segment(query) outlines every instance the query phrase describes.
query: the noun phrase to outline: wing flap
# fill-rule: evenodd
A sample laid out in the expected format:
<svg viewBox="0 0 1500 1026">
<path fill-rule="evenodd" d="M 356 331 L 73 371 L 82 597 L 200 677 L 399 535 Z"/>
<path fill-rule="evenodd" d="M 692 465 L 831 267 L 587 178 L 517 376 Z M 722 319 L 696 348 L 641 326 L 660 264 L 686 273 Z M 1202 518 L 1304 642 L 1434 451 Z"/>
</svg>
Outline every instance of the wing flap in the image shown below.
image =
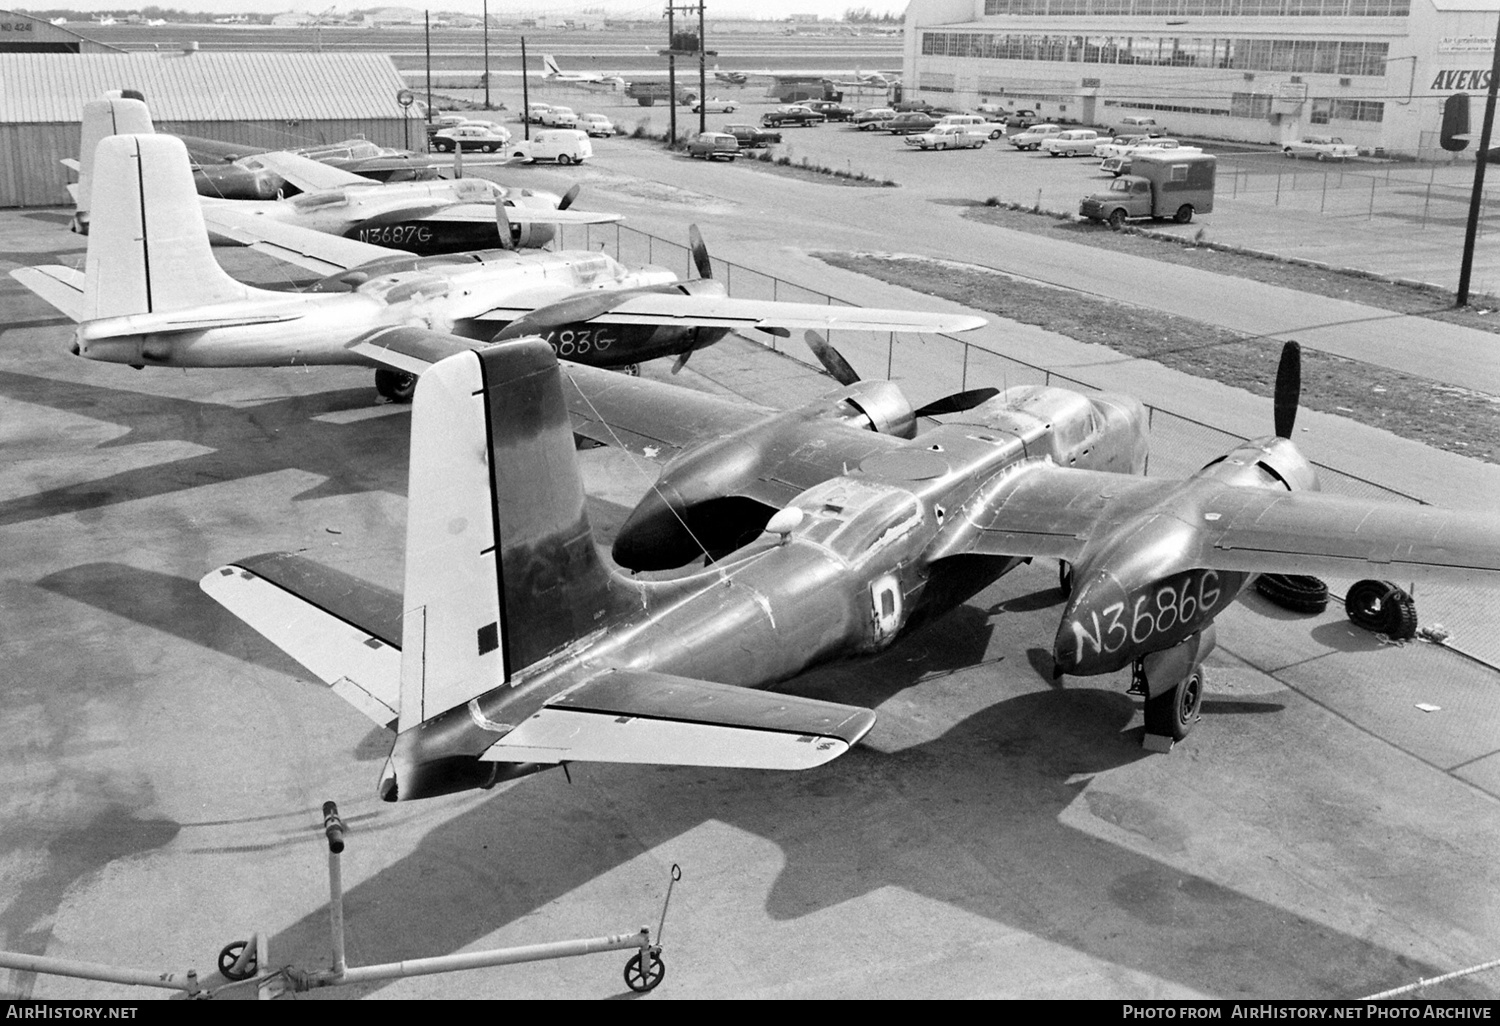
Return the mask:
<svg viewBox="0 0 1500 1026">
<path fill-rule="evenodd" d="M 12 277 L 71 320 L 79 323 L 83 318 L 84 305 L 83 300 L 84 272 L 60 265 L 42 265 L 42 266 L 14 268 L 10 273 Z"/>
<path fill-rule="evenodd" d="M 793 770 L 818 766 L 846 752 L 874 725 L 875 713 L 861 708 L 701 681 L 641 670 L 612 670 L 561 694 L 489 749 L 482 758 L 492 761 L 553 763 L 583 761 Z"/>
<path fill-rule="evenodd" d="M 365 357 L 378 365 L 392 368 L 410 374 L 419 375 L 436 363 L 449 356 L 476 348 L 458 337 L 421 328 L 396 326 L 376 329 L 357 337 L 346 344 L 346 348 Z"/>
<path fill-rule="evenodd" d="M 688 446 L 737 431 L 763 419 L 772 411 L 737 400 L 732 400 L 660 382 L 584 365 L 563 363 L 563 383 L 575 433 L 599 443 L 626 448 L 663 465 Z"/>
<path fill-rule="evenodd" d="M 400 597 L 394 593 L 290 554 L 271 554 L 220 567 L 204 577 L 199 584 L 206 593 L 301 664 L 378 725 L 392 727 L 398 715 L 400 671 Z"/>
</svg>

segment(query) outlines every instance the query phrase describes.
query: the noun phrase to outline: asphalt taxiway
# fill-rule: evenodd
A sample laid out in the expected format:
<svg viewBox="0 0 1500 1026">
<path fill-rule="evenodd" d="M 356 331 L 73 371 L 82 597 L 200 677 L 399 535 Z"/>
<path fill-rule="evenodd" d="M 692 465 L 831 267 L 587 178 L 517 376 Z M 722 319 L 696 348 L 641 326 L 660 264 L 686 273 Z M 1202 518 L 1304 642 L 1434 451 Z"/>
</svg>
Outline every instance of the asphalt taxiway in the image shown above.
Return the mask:
<svg viewBox="0 0 1500 1026">
<path fill-rule="evenodd" d="M 782 686 L 787 691 L 877 708 L 881 718 L 863 745 L 825 768 L 797 774 L 598 765 L 541 775 L 500 790 L 391 806 L 373 794 L 390 739 L 199 592 L 196 581 L 217 564 L 262 551 L 293 550 L 392 587 L 401 582 L 408 411 L 375 403 L 367 370 L 132 371 L 69 357 L 67 322 L 5 278 L 0 363 L 0 586 L 6 617 L 0 750 L 10 784 L 0 802 L 0 943 L 9 950 L 205 975 L 222 945 L 260 930 L 276 963 L 325 968 L 329 958 L 320 803 L 334 798 L 351 827 L 343 863 L 351 965 L 655 927 L 671 865 L 683 867 L 665 927 L 667 978 L 651 997 L 1355 997 L 1491 958 L 1500 915 L 1491 882 L 1500 828 L 1500 694 L 1494 672 L 1437 645 L 1386 646 L 1329 612 L 1295 618 L 1251 596 L 1222 616 L 1202 724 L 1169 756 L 1143 752 L 1139 708 L 1117 676 L 1052 682 L 1045 656 L 1062 606 L 1051 565 L 1027 566 L 879 657 L 816 670 Z M 584 998 L 622 996 L 624 952 L 323 992 L 323 996 Z M 682 380 L 786 404 L 827 385 L 804 364 L 733 340 L 695 356 Z M 0 212 L 0 270 L 82 250 L 57 211 Z M 628 458 L 605 448 L 583 453 L 595 526 L 604 542 L 648 481 Z M 714 255 L 797 267 L 812 285 L 843 295 L 853 278 L 726 231 Z M 1482 465 L 1417 447 L 1384 472 L 1398 484 L 1444 466 L 1448 491 L 1492 487 Z M 748 185 L 732 179 L 707 217 L 811 250 L 822 241 L 755 218 Z M 15 997 L 156 997 L 121 986 L 5 972 L 0 992 Z M 1390 436 L 1313 421 L 1318 459 L 1361 459 Z M 1114 386 L 1189 392 L 1178 379 L 1139 363 L 1107 366 Z M 1270 404 L 1217 387 L 1193 397 L 1260 425 Z M 1493 974 L 1442 986 L 1432 996 L 1497 998 Z M 865 282 L 851 298 L 902 306 L 903 292 Z M 680 167 L 665 158 L 630 188 L 650 193 Z M 914 394 L 928 386 L 915 364 L 902 371 Z"/>
</svg>

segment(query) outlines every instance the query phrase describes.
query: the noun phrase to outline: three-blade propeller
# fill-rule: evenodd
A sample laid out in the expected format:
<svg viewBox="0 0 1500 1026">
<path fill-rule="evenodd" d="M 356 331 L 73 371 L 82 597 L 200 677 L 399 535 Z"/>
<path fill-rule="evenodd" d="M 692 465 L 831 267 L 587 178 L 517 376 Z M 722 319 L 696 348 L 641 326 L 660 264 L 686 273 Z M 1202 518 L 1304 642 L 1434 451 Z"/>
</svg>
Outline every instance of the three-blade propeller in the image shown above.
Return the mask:
<svg viewBox="0 0 1500 1026">
<path fill-rule="evenodd" d="M 928 417 L 963 412 L 978 406 L 999 394 L 999 388 L 985 387 L 952 394 L 945 396 L 914 411 L 915 417 Z M 804 337 L 809 347 L 828 373 L 842 385 L 851 385 L 860 380 L 859 376 L 843 356 L 823 337 L 813 330 L 806 330 Z"/>
</svg>

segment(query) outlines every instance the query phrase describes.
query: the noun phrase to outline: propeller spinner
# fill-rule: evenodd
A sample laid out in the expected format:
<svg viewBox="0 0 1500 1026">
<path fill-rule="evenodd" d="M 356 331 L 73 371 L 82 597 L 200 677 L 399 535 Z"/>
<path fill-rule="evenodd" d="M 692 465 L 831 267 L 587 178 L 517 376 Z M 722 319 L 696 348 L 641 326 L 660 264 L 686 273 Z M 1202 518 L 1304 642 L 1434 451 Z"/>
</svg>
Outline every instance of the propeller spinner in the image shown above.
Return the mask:
<svg viewBox="0 0 1500 1026">
<path fill-rule="evenodd" d="M 842 385 L 851 385 L 861 379 L 844 357 L 823 337 L 813 330 L 807 330 L 804 336 L 806 343 L 830 375 Z M 989 400 L 999 393 L 999 388 L 986 387 L 952 394 L 941 398 L 914 411 L 915 417 L 928 417 L 967 411 Z"/>
</svg>

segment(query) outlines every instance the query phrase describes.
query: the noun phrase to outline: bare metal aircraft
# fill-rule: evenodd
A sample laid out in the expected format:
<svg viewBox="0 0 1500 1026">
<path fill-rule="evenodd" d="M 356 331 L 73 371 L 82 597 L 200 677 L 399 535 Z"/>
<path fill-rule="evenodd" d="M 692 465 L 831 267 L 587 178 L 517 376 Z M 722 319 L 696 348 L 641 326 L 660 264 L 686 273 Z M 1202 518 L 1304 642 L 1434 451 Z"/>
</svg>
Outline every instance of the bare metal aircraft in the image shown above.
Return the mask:
<svg viewBox="0 0 1500 1026">
<path fill-rule="evenodd" d="M 1074 586 L 1053 645 L 1059 671 L 1098 674 L 1134 663 L 1150 734 L 1181 739 L 1195 724 L 1202 697 L 1201 661 L 1214 646 L 1214 620 L 1256 571 L 1365 570 L 1476 580 L 1500 574 L 1500 525 L 1494 516 L 1394 506 L 1309 492 L 1316 476 L 1289 441 L 1294 357 L 1281 374 L 1276 435 L 1244 444 L 1186 481 L 1144 479 L 1145 415 L 1134 399 L 1034 387 L 1009 390 L 909 440 L 909 417 L 882 419 L 861 408 L 879 392 L 847 386 L 816 408 L 769 416 L 666 385 L 575 366 L 561 371 L 538 339 L 475 350 L 420 330 L 397 328 L 392 344 L 437 363 L 421 378 L 413 417 L 405 591 L 400 597 L 287 553 L 255 557 L 211 571 L 202 588 L 397 736 L 379 786 L 385 800 L 414 799 L 493 783 L 572 761 L 798 768 L 826 761 L 857 741 L 874 720 L 868 711 L 722 687 L 763 688 L 821 662 L 879 651 L 1033 556 L 1061 557 L 1074 567 Z M 669 502 L 691 481 L 719 476 L 722 489 L 772 472 L 802 489 L 764 523 L 765 534 L 704 570 L 668 580 L 646 580 L 609 569 L 596 553 L 572 447 L 574 427 L 595 438 L 634 418 L 623 439 L 675 445 L 662 488 Z M 799 420 L 826 443 L 843 427 L 867 441 L 824 460 L 821 445 L 792 446 Z M 777 458 L 755 463 L 773 443 Z"/>
<path fill-rule="evenodd" d="M 482 341 L 525 334 L 541 334 L 564 356 L 605 366 L 626 366 L 648 359 L 676 355 L 679 363 L 735 328 L 785 332 L 802 328 L 929 332 L 967 330 L 985 322 L 973 316 L 727 298 L 700 243 L 695 248 L 700 278 L 685 280 L 662 268 L 628 269 L 605 254 L 585 251 L 500 251 L 421 258 L 289 226 L 272 224 L 285 251 L 320 252 L 335 244 L 354 254 L 334 275 L 303 293 L 274 292 L 240 283 L 223 272 L 212 255 L 199 201 L 193 189 L 180 141 L 158 135 L 120 135 L 101 140 L 96 155 L 93 223 L 83 272 L 58 265 L 15 269 L 11 275 L 78 323 L 72 351 L 86 358 L 141 367 L 233 367 L 349 364 L 375 366 L 379 394 L 396 401 L 409 401 L 416 365 L 373 339 L 390 326 L 417 325 Z"/>
<path fill-rule="evenodd" d="M 627 84 L 624 78 L 618 75 L 611 75 L 598 72 L 575 72 L 563 71 L 552 54 L 543 54 L 544 79 L 554 83 L 579 86 L 586 88 L 616 91 L 623 90 Z"/>
</svg>

